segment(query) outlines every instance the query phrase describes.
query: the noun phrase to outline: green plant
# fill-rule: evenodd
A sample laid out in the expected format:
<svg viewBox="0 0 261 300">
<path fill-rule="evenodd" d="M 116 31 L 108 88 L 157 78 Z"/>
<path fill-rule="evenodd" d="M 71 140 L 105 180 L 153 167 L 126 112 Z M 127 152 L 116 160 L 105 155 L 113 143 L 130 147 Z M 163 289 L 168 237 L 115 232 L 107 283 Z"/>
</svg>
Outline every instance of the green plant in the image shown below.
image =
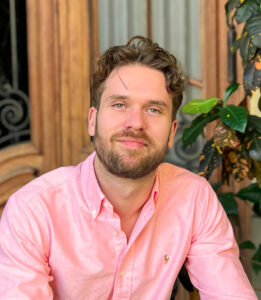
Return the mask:
<svg viewBox="0 0 261 300">
<path fill-rule="evenodd" d="M 261 118 L 250 114 L 244 107 L 232 105 L 227 103 L 229 98 L 238 88 L 239 84 L 231 84 L 225 91 L 223 100 L 217 98 L 199 99 L 192 99 L 187 104 L 182 107 L 182 112 L 192 114 L 198 114 L 189 127 L 185 128 L 183 135 L 183 144 L 186 147 L 193 143 L 203 132 L 203 130 L 208 123 L 216 121 L 216 125 L 213 135 L 204 145 L 200 158 L 200 162 L 198 174 L 209 179 L 214 169 L 221 165 L 222 167 L 222 182 L 228 184 L 230 176 L 234 177 L 236 181 L 241 181 L 247 177 L 251 179 L 256 178 L 256 183 L 251 184 L 246 188 L 242 189 L 236 194 L 231 192 L 227 193 L 218 193 L 219 199 L 227 213 L 231 217 L 238 215 L 236 197 L 253 203 L 253 209 L 257 215 L 261 217 Z M 254 255 L 254 261 L 261 261 L 261 244 Z M 261 271 L 261 266 L 255 263 L 253 267 L 256 272 Z M 214 187 L 218 192 L 219 185 Z M 238 218 L 233 219 L 238 223 Z"/>
<path fill-rule="evenodd" d="M 234 52 L 239 49 L 242 60 L 244 71 L 244 76 L 243 81 L 246 94 L 251 95 L 255 92 L 257 88 L 260 88 L 261 80 L 261 0 L 228 0 L 225 6 L 226 12 L 227 23 L 230 28 L 233 28 L 235 22 L 238 24 L 245 23 L 241 34 L 237 36 L 235 41 L 230 50 Z M 259 101 L 259 105 L 261 108 L 261 101 Z"/>
<path fill-rule="evenodd" d="M 238 182 L 247 177 L 251 179 L 256 177 L 259 186 L 261 187 L 260 167 L 261 165 L 261 118 L 247 113 L 249 112 L 243 107 L 232 105 L 228 105 L 227 101 L 233 92 L 238 88 L 238 84 L 232 84 L 226 89 L 223 101 L 217 98 L 199 99 L 192 99 L 187 104 L 182 107 L 182 112 L 192 114 L 199 114 L 193 121 L 191 125 L 184 130 L 183 135 L 183 143 L 185 147 L 195 142 L 199 135 L 203 133 L 203 130 L 208 123 L 216 120 L 217 124 L 213 136 L 204 146 L 200 160 L 199 174 L 204 176 L 208 179 L 216 167 L 223 163 L 223 180 L 227 182 L 231 173 Z"/>
</svg>

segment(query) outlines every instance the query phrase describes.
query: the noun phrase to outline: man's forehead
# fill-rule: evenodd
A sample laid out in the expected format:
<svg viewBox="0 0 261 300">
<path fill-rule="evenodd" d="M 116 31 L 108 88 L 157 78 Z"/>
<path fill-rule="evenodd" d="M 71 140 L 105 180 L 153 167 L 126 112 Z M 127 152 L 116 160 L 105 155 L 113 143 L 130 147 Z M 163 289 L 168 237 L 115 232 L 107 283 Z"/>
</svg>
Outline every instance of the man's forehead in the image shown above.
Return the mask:
<svg viewBox="0 0 261 300">
<path fill-rule="evenodd" d="M 122 79 L 120 74 L 119 73 L 119 69 L 121 68 L 115 68 L 110 74 L 108 77 L 108 80 L 112 79 L 119 80 L 119 84 L 120 82 L 126 90 L 128 89 L 127 86 L 127 82 L 123 82 L 125 81 Z"/>
<path fill-rule="evenodd" d="M 151 67 L 139 64 L 132 64 L 130 65 L 126 65 L 115 68 L 108 77 L 103 86 L 102 99 L 116 99 L 111 95 L 119 95 L 125 98 L 141 98 L 149 100 L 154 100 L 158 102 L 168 102 L 168 105 L 172 105 L 172 96 L 167 92 L 166 82 L 164 74 L 160 71 Z"/>
<path fill-rule="evenodd" d="M 166 87 L 166 81 L 163 72 L 145 65 L 139 64 L 129 64 L 121 66 L 120 66 L 113 69 L 104 83 L 106 87 L 106 83 L 111 83 L 122 86 L 126 89 L 128 89 L 128 85 L 132 83 L 138 84 L 138 83 L 142 84 L 142 82 L 149 82 L 153 85 L 156 83 L 161 82 L 162 86 Z"/>
</svg>

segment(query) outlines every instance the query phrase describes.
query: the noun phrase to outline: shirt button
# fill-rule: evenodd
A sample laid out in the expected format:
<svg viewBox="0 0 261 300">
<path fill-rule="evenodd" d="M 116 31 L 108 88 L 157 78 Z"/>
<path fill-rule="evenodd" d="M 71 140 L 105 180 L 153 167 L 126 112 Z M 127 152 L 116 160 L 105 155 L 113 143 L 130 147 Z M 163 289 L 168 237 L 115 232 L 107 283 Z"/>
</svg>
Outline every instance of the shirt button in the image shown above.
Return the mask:
<svg viewBox="0 0 261 300">
<path fill-rule="evenodd" d="M 105 202 L 104 205 L 104 207 L 108 208 L 106 207 L 108 207 L 108 203 Z"/>
<path fill-rule="evenodd" d="M 117 232 L 115 230 L 113 233 L 113 236 L 117 236 Z"/>
<path fill-rule="evenodd" d="M 92 213 L 93 216 L 97 215 L 96 214 L 96 210 L 93 210 Z"/>
<path fill-rule="evenodd" d="M 123 270 L 120 275 L 122 276 L 120 277 L 124 277 L 125 276 L 125 272 Z"/>
</svg>

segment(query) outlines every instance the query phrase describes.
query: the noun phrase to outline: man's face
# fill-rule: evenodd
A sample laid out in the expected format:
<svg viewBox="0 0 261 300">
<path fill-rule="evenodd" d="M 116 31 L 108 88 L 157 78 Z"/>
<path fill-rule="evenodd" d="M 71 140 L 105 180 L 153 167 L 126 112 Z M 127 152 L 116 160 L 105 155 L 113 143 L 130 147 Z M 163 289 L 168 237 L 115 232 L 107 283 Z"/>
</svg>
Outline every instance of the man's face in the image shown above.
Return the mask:
<svg viewBox="0 0 261 300">
<path fill-rule="evenodd" d="M 119 177 L 130 178 L 134 179 L 143 177 L 154 171 L 164 158 L 168 147 L 172 146 L 177 124 L 177 121 L 171 122 L 172 105 L 171 98 L 166 89 L 165 77 L 160 71 L 144 66 L 136 64 L 132 65 L 123 66 L 113 70 L 105 82 L 103 93 L 102 93 L 98 112 L 93 106 L 90 110 L 89 117 L 89 134 L 94 137 L 94 143 L 97 155 L 100 161 L 109 172 Z"/>
</svg>

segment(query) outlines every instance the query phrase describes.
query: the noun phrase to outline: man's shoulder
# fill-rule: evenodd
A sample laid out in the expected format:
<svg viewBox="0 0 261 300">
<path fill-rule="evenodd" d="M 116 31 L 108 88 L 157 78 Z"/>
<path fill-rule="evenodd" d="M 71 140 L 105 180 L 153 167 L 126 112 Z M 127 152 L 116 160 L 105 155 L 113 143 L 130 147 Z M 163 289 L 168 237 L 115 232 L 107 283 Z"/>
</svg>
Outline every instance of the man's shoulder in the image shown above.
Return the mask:
<svg viewBox="0 0 261 300">
<path fill-rule="evenodd" d="M 165 163 L 160 166 L 158 173 L 159 191 L 164 201 L 170 205 L 175 205 L 175 208 L 187 209 L 192 210 L 207 205 L 208 201 L 212 200 L 213 191 L 210 185 L 206 179 L 185 169 L 166 163 Z"/>
<path fill-rule="evenodd" d="M 58 189 L 70 178 L 74 178 L 79 172 L 80 164 L 76 166 L 72 166 L 60 167 L 56 169 L 50 171 L 36 178 L 30 182 L 25 185 L 12 195 L 14 196 L 12 197 L 19 198 L 24 198 L 28 199 L 33 198 L 38 195 L 43 193 L 47 193 L 52 190 Z"/>
<path fill-rule="evenodd" d="M 185 169 L 169 163 L 162 163 L 159 167 L 159 175 L 163 183 L 164 182 L 191 182 L 201 184 L 205 184 L 207 181 L 202 177 L 192 172 Z"/>
<path fill-rule="evenodd" d="M 196 196 L 197 195 L 201 195 L 207 193 L 211 188 L 207 180 L 204 178 L 183 168 L 168 163 L 164 163 L 160 165 L 158 171 L 159 187 L 162 192 L 164 190 L 171 194 L 177 194 L 181 193 L 181 194 L 185 193 L 189 197 L 192 195 Z"/>
<path fill-rule="evenodd" d="M 69 186 L 75 186 L 76 190 L 80 184 L 81 178 L 84 175 L 86 178 L 91 168 L 94 155 L 90 154 L 86 159 L 75 166 L 70 166 L 60 167 L 44 174 L 38 177 L 27 184 L 20 189 L 15 193 L 13 195 L 14 198 L 18 198 L 17 197 L 29 200 L 30 198 L 34 198 L 40 195 L 51 195 L 58 194 L 62 192 Z"/>
<path fill-rule="evenodd" d="M 17 201 L 35 206 L 36 202 L 40 204 L 41 203 L 50 204 L 57 200 L 61 199 L 65 200 L 69 197 L 68 194 L 81 190 L 81 179 L 84 173 L 85 177 L 86 176 L 90 168 L 92 157 L 90 154 L 85 160 L 74 166 L 64 166 L 50 171 L 36 178 L 22 187 L 13 194 L 8 201 L 8 203 L 15 201 Z"/>
<path fill-rule="evenodd" d="M 89 158 L 75 166 L 60 167 L 42 175 L 25 185 L 12 195 L 8 200 L 3 213 L 4 218 L 13 219 L 15 223 L 15 219 L 21 219 L 23 214 L 29 216 L 29 215 L 36 220 L 38 217 L 43 221 L 40 223 L 48 222 L 53 223 L 59 212 L 70 213 L 73 209 L 81 206 L 85 199 L 83 195 L 83 188 L 88 182 L 88 176 L 90 177 L 92 162 Z"/>
</svg>

